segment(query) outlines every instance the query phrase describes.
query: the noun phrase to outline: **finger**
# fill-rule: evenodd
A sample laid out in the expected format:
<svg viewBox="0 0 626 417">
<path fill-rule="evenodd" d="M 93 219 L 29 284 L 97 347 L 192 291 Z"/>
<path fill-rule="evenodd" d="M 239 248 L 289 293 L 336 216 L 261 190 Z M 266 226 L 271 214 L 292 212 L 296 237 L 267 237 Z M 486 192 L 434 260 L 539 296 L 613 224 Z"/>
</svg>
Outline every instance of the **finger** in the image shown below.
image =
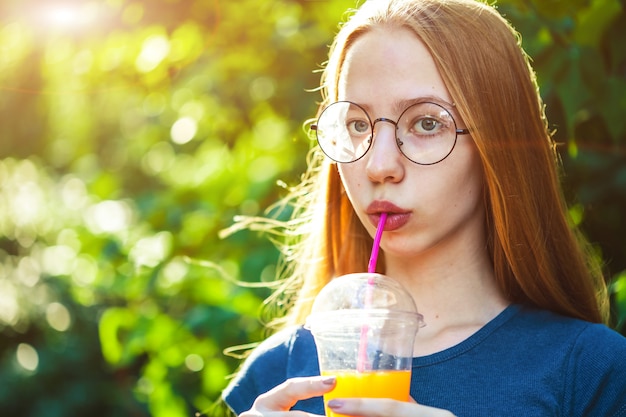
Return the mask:
<svg viewBox="0 0 626 417">
<path fill-rule="evenodd" d="M 449 411 L 421 405 L 414 402 L 405 402 L 388 399 L 347 398 L 345 399 L 334 399 L 328 402 L 328 407 L 335 412 L 350 416 L 373 417 L 454 417 L 454 415 Z"/>
<path fill-rule="evenodd" d="M 256 400 L 253 406 L 253 410 L 262 411 L 288 411 L 295 405 L 297 401 L 314 397 L 320 396 L 330 391 L 335 387 L 336 381 L 334 377 L 308 377 L 304 378 L 292 378 L 279 385 L 266 393 L 259 396 Z"/>
<path fill-rule="evenodd" d="M 252 409 L 239 415 L 239 417 L 325 417 L 323 416 L 315 415 L 302 411 L 282 411 L 274 412 L 270 411 L 264 412 L 256 411 Z"/>
</svg>

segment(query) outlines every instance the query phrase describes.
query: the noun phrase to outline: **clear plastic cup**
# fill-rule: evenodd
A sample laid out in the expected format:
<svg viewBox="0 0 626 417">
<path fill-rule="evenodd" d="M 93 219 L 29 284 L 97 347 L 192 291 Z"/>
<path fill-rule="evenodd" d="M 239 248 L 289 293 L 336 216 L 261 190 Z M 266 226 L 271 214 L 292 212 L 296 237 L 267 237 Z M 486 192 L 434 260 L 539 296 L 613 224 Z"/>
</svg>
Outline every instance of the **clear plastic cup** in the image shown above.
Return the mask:
<svg viewBox="0 0 626 417">
<path fill-rule="evenodd" d="M 325 286 L 316 298 L 306 325 L 311 331 L 316 343 L 321 374 L 334 376 L 338 379 L 335 389 L 324 396 L 325 405 L 332 398 L 389 398 L 408 402 L 414 341 L 419 328 L 424 325 L 422 316 L 418 312 L 412 297 L 399 283 L 384 275 L 371 273 L 357 273 L 338 277 Z M 326 415 L 330 417 L 341 417 L 327 408 Z"/>
</svg>

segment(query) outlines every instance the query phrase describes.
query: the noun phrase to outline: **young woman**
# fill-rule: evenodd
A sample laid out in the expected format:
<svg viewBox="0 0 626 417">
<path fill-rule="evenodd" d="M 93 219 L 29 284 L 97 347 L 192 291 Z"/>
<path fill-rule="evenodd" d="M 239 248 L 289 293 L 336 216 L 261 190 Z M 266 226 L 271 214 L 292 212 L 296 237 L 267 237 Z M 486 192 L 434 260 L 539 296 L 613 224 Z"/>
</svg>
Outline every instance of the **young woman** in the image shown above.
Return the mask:
<svg viewBox="0 0 626 417">
<path fill-rule="evenodd" d="M 283 329 L 256 348 L 223 395 L 228 405 L 241 416 L 297 416 L 325 414 L 320 396 L 334 388 L 334 378 L 320 378 L 312 335 L 302 326 L 317 293 L 334 276 L 365 271 L 380 213 L 389 213 L 381 243 L 383 258 L 378 270 L 400 282 L 412 295 L 427 325 L 418 332 L 414 353 L 410 403 L 362 398 L 332 400 L 328 407 L 340 414 L 362 416 L 490 416 L 513 415 L 552 416 L 626 416 L 626 339 L 605 326 L 608 315 L 607 293 L 600 268 L 569 221 L 559 184 L 558 159 L 548 129 L 533 73 L 515 32 L 492 7 L 473 0 L 370 0 L 342 27 L 333 44 L 322 80 L 323 101 L 315 129 L 320 147 L 313 151 L 308 174 L 293 196 L 295 215 L 289 226 L 299 239 L 286 248 L 287 278 L 279 293 L 291 302 Z"/>
</svg>

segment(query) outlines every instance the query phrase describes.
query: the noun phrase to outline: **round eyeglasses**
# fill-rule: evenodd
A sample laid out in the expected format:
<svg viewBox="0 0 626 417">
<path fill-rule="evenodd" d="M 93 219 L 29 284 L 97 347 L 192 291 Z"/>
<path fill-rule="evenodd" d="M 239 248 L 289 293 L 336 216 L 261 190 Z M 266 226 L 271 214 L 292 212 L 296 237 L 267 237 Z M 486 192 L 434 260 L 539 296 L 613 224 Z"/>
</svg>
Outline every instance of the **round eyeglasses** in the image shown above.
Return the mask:
<svg viewBox="0 0 626 417">
<path fill-rule="evenodd" d="M 393 124 L 396 129 L 396 143 L 401 153 L 412 162 L 422 165 L 431 165 L 442 161 L 451 153 L 455 146 L 458 135 L 470 134 L 468 129 L 458 129 L 454 119 L 448 110 L 438 104 L 430 102 L 421 102 L 411 105 L 403 111 L 397 121 L 386 118 L 379 118 L 372 121 L 365 109 L 357 104 L 347 101 L 338 101 L 326 107 L 321 113 L 316 124 L 311 125 L 311 129 L 316 131 L 317 140 L 320 147 L 325 154 L 334 161 L 341 163 L 348 163 L 356 161 L 363 157 L 372 146 L 374 128 L 377 122 L 387 122 Z"/>
</svg>

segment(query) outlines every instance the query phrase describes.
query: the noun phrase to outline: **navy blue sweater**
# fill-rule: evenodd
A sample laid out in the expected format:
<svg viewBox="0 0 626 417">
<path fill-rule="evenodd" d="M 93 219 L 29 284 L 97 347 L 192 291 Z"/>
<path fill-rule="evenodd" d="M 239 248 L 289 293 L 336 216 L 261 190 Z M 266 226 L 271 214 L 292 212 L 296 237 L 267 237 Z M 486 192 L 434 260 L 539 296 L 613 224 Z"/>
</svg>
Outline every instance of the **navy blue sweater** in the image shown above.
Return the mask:
<svg viewBox="0 0 626 417">
<path fill-rule="evenodd" d="M 438 353 L 413 359 L 411 395 L 418 403 L 449 410 L 458 417 L 485 416 L 499 416 L 626 417 L 626 338 L 604 326 L 564 317 L 550 312 L 512 305 L 477 332 L 461 343 Z M 320 375 L 313 336 L 305 329 L 299 327 L 282 331 L 263 342 L 245 362 L 240 372 L 223 393 L 226 403 L 238 414 L 249 409 L 257 396 L 292 377 Z M 298 402 L 294 408 L 324 415 L 322 399 L 318 397 Z"/>
</svg>

